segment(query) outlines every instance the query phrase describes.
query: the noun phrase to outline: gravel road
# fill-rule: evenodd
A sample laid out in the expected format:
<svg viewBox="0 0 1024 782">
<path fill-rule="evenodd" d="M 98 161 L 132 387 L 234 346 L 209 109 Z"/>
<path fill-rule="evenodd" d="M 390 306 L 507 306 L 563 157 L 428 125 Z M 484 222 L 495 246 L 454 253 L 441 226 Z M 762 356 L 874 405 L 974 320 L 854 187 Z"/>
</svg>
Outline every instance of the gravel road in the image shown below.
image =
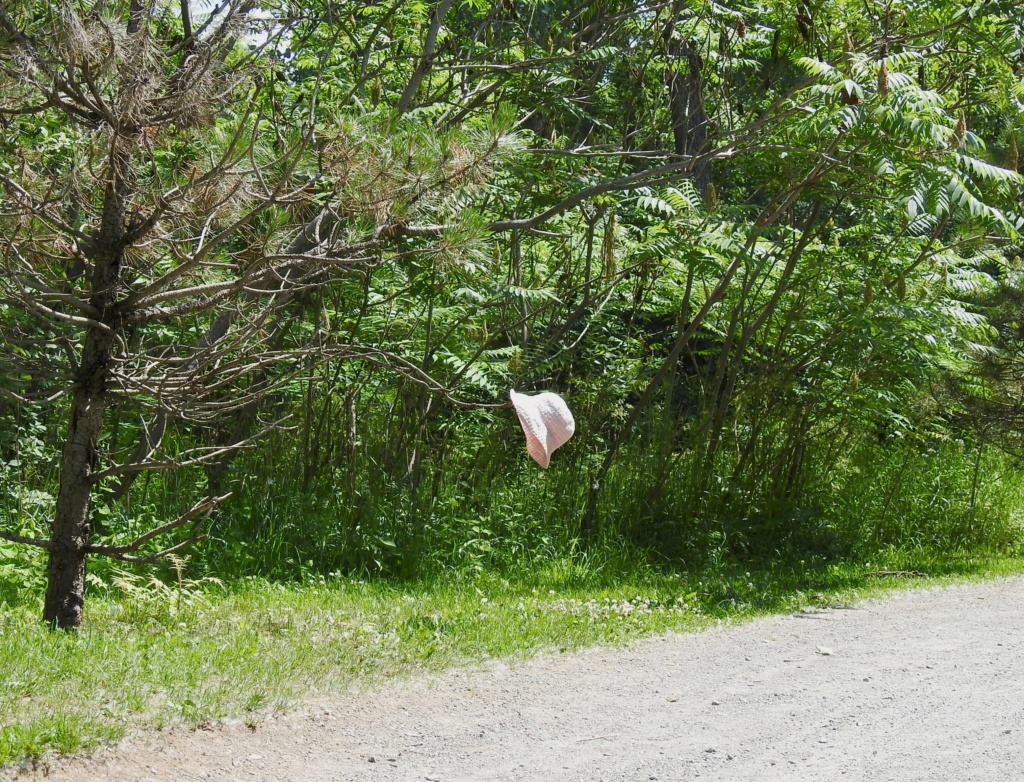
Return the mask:
<svg viewBox="0 0 1024 782">
<path fill-rule="evenodd" d="M 103 756 L 50 769 L 48 780 L 143 782 L 214 780 L 257 782 L 459 780 L 729 780 L 924 780 L 997 782 L 1024 779 L 1024 580 L 1014 579 L 898 594 L 877 602 L 777 617 L 691 635 L 674 635 L 645 640 L 626 650 L 592 650 L 476 672 L 452 672 L 342 697 L 263 724 L 253 733 L 241 725 L 208 731 L 176 731 L 125 744 Z"/>
</svg>

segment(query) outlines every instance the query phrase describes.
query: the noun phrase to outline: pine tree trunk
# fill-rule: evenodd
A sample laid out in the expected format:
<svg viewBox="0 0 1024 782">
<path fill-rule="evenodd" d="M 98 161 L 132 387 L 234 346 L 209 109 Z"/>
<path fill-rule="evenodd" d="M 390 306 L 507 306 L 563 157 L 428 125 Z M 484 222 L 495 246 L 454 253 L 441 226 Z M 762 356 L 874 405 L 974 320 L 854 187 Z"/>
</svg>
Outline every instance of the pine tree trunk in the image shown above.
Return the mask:
<svg viewBox="0 0 1024 782">
<path fill-rule="evenodd" d="M 64 629 L 76 629 L 82 623 L 87 553 L 90 536 L 89 508 L 94 485 L 93 477 L 98 459 L 98 442 L 103 426 L 105 403 L 104 389 L 106 370 L 110 357 L 111 339 L 101 331 L 93 330 L 87 337 L 78 385 L 72 405 L 70 425 L 62 459 L 61 479 L 51 540 L 54 545 L 49 554 L 48 581 L 43 613 L 44 621 L 53 627 Z"/>
<path fill-rule="evenodd" d="M 124 258 L 126 205 L 132 179 L 130 137 L 115 136 L 111 143 L 109 176 L 105 190 L 101 226 L 86 250 L 90 270 L 91 294 L 89 302 L 97 313 L 96 322 L 88 326 L 76 375 L 69 427 L 62 459 L 60 484 L 51 536 L 53 547 L 49 550 L 48 581 L 43 613 L 43 620 L 54 628 L 73 629 L 82 625 L 87 551 L 91 532 L 89 514 L 91 497 L 97 487 L 94 476 L 99 459 L 98 448 L 108 396 L 107 390 L 117 317 L 114 311 Z"/>
</svg>

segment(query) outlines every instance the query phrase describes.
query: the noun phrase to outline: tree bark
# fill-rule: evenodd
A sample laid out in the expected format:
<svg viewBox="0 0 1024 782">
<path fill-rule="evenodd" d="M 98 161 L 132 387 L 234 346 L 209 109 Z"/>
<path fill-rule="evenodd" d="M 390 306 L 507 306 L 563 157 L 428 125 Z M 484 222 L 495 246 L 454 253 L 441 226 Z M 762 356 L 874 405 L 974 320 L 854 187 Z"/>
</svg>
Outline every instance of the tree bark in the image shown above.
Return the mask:
<svg viewBox="0 0 1024 782">
<path fill-rule="evenodd" d="M 75 383 L 69 428 L 61 463 L 61 476 L 49 551 L 48 580 L 43 612 L 43 620 L 54 628 L 74 629 L 82 625 L 86 564 L 91 532 L 89 513 L 99 456 L 98 445 L 104 422 L 109 371 L 114 343 L 115 305 L 124 255 L 126 205 L 132 181 L 130 138 L 118 135 L 111 140 L 109 176 L 104 196 L 101 224 L 86 253 L 91 271 L 89 303 L 98 314 L 97 321 L 88 326 Z"/>
<path fill-rule="evenodd" d="M 665 33 L 666 50 L 672 61 L 666 73 L 673 130 L 675 154 L 697 157 L 706 151 L 708 140 L 708 119 L 704 105 L 702 68 L 704 63 L 691 41 L 678 41 L 675 36 L 675 22 L 683 4 L 677 1 L 673 6 L 671 19 Z M 699 160 L 694 163 L 692 172 L 695 185 L 703 198 L 707 198 L 711 174 L 709 161 Z M 680 67 L 681 62 L 686 62 L 686 73 L 682 73 Z"/>
<path fill-rule="evenodd" d="M 49 554 L 48 581 L 43 613 L 44 621 L 54 628 L 73 629 L 82 625 L 87 548 L 91 532 L 89 517 L 90 502 L 94 485 L 92 477 L 98 462 L 98 440 L 102 430 L 106 399 L 103 390 L 106 366 L 109 361 L 111 340 L 102 332 L 95 330 L 88 335 L 85 349 L 88 365 L 83 361 L 83 382 L 73 398 L 69 430 L 62 458 L 61 479 L 51 540 L 54 545 Z"/>
</svg>

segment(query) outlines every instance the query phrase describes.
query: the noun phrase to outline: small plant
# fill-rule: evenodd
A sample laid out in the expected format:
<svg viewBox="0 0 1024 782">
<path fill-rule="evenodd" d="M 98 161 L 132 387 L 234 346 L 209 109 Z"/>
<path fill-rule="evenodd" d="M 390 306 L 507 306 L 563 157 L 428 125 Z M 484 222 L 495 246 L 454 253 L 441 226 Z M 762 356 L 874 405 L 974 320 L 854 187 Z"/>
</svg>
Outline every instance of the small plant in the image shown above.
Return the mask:
<svg viewBox="0 0 1024 782">
<path fill-rule="evenodd" d="M 184 573 L 190 557 L 171 555 L 168 559 L 174 575 L 174 582 L 167 583 L 155 574 L 144 576 L 121 569 L 113 569 L 109 585 L 121 596 L 120 604 L 128 621 L 137 621 L 141 619 L 155 620 L 161 622 L 193 615 L 198 608 L 209 606 L 208 586 L 222 586 L 222 581 L 214 577 L 186 578 Z M 106 586 L 100 581 L 101 588 Z"/>
</svg>

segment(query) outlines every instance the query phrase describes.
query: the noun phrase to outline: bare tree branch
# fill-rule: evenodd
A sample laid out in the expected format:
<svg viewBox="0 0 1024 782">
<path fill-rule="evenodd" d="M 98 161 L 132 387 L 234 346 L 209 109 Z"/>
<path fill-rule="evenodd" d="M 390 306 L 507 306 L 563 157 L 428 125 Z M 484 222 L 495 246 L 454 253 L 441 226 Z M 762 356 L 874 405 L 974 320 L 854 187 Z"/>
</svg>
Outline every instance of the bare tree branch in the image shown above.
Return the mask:
<svg viewBox="0 0 1024 782">
<path fill-rule="evenodd" d="M 0 530 L 0 539 L 4 539 L 12 542 L 29 545 L 48 550 L 55 550 L 55 544 L 51 541 L 22 536 Z"/>
<path fill-rule="evenodd" d="M 89 553 L 103 555 L 117 560 L 140 564 L 154 564 L 169 555 L 207 539 L 208 534 L 200 534 L 148 556 L 135 556 L 98 545 L 91 545 L 85 550 Z"/>
<path fill-rule="evenodd" d="M 87 553 L 96 553 L 115 557 L 137 551 L 148 542 L 162 535 L 186 525 L 194 519 L 201 515 L 207 514 L 219 504 L 231 496 L 230 492 L 220 496 L 204 498 L 195 504 L 191 509 L 174 520 L 159 526 L 138 537 L 130 543 L 119 546 L 113 546 L 93 544 L 86 547 Z M 172 547 L 152 556 L 154 557 L 164 556 L 177 548 Z"/>
</svg>

